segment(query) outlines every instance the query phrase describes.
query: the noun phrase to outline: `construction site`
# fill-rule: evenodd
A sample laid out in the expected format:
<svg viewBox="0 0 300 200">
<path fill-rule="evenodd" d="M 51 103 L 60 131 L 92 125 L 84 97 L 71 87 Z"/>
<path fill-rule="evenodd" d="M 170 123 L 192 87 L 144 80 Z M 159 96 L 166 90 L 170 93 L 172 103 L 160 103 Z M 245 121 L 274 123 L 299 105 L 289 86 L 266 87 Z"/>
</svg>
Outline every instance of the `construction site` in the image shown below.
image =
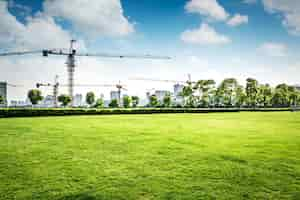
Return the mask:
<svg viewBox="0 0 300 200">
<path fill-rule="evenodd" d="M 5 82 L 0 82 L 0 94 L 4 99 L 1 107 L 31 107 L 32 105 L 28 97 L 24 97 L 26 100 L 12 100 L 8 103 L 8 90 L 12 90 L 16 88 L 32 89 L 33 87 L 37 89 L 51 88 L 52 94 L 47 94 L 40 103 L 34 107 L 54 108 L 59 107 L 58 98 L 60 92 L 59 88 L 67 88 L 68 94 L 71 98 L 70 107 L 87 107 L 88 105 L 85 100 L 85 94 L 74 94 L 74 88 L 80 87 L 83 88 L 98 88 L 98 91 L 94 91 L 97 93 L 101 93 L 101 88 L 111 88 L 110 97 L 105 100 L 103 93 L 98 97 L 104 100 L 104 103 L 106 108 L 112 100 L 117 100 L 119 105 L 122 106 L 122 100 L 124 96 L 127 96 L 126 92 L 128 89 L 126 85 L 120 82 L 112 84 L 102 84 L 104 83 L 95 84 L 77 83 L 74 78 L 74 75 L 76 67 L 76 57 L 93 57 L 117 59 L 151 59 L 168 60 L 172 57 L 164 56 L 140 55 L 118 55 L 102 53 L 78 53 L 74 47 L 76 40 L 71 40 L 68 52 L 64 49 L 57 49 L 45 50 L 12 52 L 0 53 L 0 58 L 8 56 L 13 57 L 13 56 L 34 55 L 42 55 L 43 57 L 47 57 L 51 55 L 56 56 L 65 56 L 67 60 L 66 64 L 68 79 L 68 83 L 59 83 L 59 75 L 55 76 L 53 83 L 38 82 L 33 86 L 27 86 L 31 88 L 27 88 L 23 85 L 16 85 Z M 181 103 L 182 99 L 180 95 L 186 81 L 166 80 L 143 78 L 138 78 L 128 78 L 128 80 L 135 81 L 148 81 L 170 83 L 174 84 L 174 92 L 156 89 L 152 88 L 145 91 L 146 98 L 141 100 L 139 104 L 141 106 L 147 106 L 150 95 L 156 95 L 160 102 L 165 96 L 171 94 L 175 102 Z"/>
</svg>

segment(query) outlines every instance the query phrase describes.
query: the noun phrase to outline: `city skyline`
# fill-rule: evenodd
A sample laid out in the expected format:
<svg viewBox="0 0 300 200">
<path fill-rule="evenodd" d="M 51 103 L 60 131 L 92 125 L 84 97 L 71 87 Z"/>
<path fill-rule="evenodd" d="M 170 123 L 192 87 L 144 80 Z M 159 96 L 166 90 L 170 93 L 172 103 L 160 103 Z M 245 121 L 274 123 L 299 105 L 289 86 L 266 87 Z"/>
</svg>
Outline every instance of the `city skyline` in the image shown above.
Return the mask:
<svg viewBox="0 0 300 200">
<path fill-rule="evenodd" d="M 83 58 L 78 59 L 75 75 L 75 83 L 86 84 L 116 83 L 120 80 L 129 87 L 128 95 L 134 95 L 145 96 L 146 90 L 152 88 L 159 90 L 172 90 L 174 84 L 129 80 L 130 77 L 139 77 L 179 80 L 187 80 L 187 74 L 191 73 L 193 80 L 204 79 L 215 79 L 218 83 L 225 78 L 236 77 L 243 85 L 246 78 L 251 77 L 255 78 L 260 82 L 274 85 L 284 82 L 290 84 L 299 84 L 300 64 L 300 59 L 298 55 L 300 40 L 300 4 L 293 0 L 288 0 L 284 2 L 277 0 L 239 0 L 235 1 L 215 0 L 192 0 L 152 1 L 142 0 L 138 2 L 130 0 L 126 1 L 112 0 L 89 1 L 84 7 L 80 7 L 80 0 L 75 0 L 71 6 L 67 0 L 39 1 L 10 0 L 0 2 L 0 52 L 52 48 L 68 48 L 69 40 L 73 38 L 77 40 L 78 51 L 85 52 L 100 52 L 132 54 L 149 54 L 171 56 L 173 60 L 146 60 Z M 53 83 L 55 75 L 60 75 L 59 83 L 67 83 L 67 76 L 65 62 L 67 58 L 50 57 L 45 59 L 41 55 L 0 57 L 0 81 L 6 81 L 12 84 L 24 85 L 24 87 L 7 89 L 9 99 L 24 99 L 28 90 L 34 88 L 37 82 Z M 103 93 L 107 98 L 112 88 L 75 88 L 75 93 L 84 94 L 89 91 L 93 91 L 97 94 Z M 44 95 L 51 94 L 51 88 L 42 88 Z M 81 9 L 81 15 L 71 11 Z M 62 88 L 60 93 L 67 93 L 66 89 Z"/>
</svg>

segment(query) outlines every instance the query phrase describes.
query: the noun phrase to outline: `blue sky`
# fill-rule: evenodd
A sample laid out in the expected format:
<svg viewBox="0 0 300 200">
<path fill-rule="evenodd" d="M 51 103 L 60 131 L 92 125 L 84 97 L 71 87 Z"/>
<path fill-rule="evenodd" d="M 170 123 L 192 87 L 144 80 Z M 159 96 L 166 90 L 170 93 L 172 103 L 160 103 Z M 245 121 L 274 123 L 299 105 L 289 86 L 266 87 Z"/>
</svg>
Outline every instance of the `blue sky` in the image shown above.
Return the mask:
<svg viewBox="0 0 300 200">
<path fill-rule="evenodd" d="M 144 94 L 146 89 L 153 86 L 159 89 L 171 89 L 173 85 L 167 84 L 130 81 L 130 77 L 139 77 L 183 80 L 189 72 L 194 79 L 215 78 L 219 83 L 223 78 L 236 77 L 242 84 L 246 77 L 255 77 L 262 83 L 268 82 L 274 84 L 285 82 L 292 84 L 299 83 L 300 67 L 300 59 L 298 54 L 300 46 L 300 3 L 295 0 L 282 1 L 278 0 L 172 0 L 92 0 L 83 4 L 84 0 L 74 0 L 71 6 L 68 0 L 38 1 L 16 0 L 0 2 L 0 24 L 2 28 L 0 32 L 0 52 L 12 50 L 22 50 L 46 48 L 68 48 L 68 39 L 75 38 L 79 41 L 78 47 L 79 51 L 96 52 L 125 53 L 165 55 L 173 57 L 171 61 L 122 60 L 85 58 L 78 60 L 78 67 L 76 73 L 76 83 L 102 83 L 122 81 L 130 87 L 129 94 Z M 0 80 L 31 86 L 36 82 L 41 81 L 51 82 L 57 73 L 60 77 L 61 82 L 66 82 L 66 70 L 64 64 L 65 58 L 53 58 L 45 59 L 38 56 L 11 57 L 0 58 Z M 24 98 L 27 89 L 16 88 L 10 91 L 10 98 Z M 82 94 L 88 90 L 94 90 L 107 95 L 110 89 L 89 88 L 84 90 L 79 88 L 75 91 Z M 37 70 L 35 65 L 43 65 L 42 69 Z"/>
</svg>

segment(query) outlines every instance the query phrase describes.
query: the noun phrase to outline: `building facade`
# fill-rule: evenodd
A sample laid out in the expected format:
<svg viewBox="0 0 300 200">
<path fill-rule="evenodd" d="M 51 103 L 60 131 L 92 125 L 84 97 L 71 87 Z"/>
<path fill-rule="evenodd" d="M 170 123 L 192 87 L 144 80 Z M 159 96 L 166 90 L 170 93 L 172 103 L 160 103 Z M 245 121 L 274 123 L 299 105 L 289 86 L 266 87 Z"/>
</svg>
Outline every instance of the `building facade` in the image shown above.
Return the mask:
<svg viewBox="0 0 300 200">
<path fill-rule="evenodd" d="M 85 105 L 83 99 L 83 95 L 81 94 L 76 94 L 73 98 L 73 105 L 76 107 L 81 107 Z"/>
<path fill-rule="evenodd" d="M 110 99 L 112 100 L 117 99 L 115 100 L 119 100 L 120 95 L 118 91 L 111 91 L 110 94 Z"/>
<path fill-rule="evenodd" d="M 165 90 L 156 90 L 155 93 L 155 95 L 160 103 L 162 103 L 165 96 L 169 94 L 170 94 L 170 92 Z"/>
<path fill-rule="evenodd" d="M 1 105 L 7 106 L 7 83 L 5 82 L 0 82 L 0 96 L 2 96 L 4 100 L 4 104 Z"/>
<path fill-rule="evenodd" d="M 174 103 L 177 105 L 182 105 L 184 101 L 184 99 L 182 95 L 181 94 L 183 90 L 184 86 L 185 85 L 179 84 L 175 84 L 174 87 Z"/>
</svg>

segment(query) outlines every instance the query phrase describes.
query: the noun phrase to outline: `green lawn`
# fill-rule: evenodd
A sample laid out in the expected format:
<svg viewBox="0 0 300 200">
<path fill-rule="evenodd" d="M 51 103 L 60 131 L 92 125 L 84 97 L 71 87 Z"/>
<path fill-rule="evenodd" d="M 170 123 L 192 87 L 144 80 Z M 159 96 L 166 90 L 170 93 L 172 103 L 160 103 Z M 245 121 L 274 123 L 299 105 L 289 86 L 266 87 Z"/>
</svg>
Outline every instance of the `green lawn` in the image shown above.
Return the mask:
<svg viewBox="0 0 300 200">
<path fill-rule="evenodd" d="M 49 199 L 53 200 L 68 199 L 92 200 L 97 199 L 130 199 L 134 200 L 161 199 L 293 199 L 300 199 L 300 113 L 283 112 L 271 113 L 248 113 L 189 114 L 133 115 L 56 117 L 42 118 L 34 118 L 0 119 L 0 199 Z"/>
</svg>

